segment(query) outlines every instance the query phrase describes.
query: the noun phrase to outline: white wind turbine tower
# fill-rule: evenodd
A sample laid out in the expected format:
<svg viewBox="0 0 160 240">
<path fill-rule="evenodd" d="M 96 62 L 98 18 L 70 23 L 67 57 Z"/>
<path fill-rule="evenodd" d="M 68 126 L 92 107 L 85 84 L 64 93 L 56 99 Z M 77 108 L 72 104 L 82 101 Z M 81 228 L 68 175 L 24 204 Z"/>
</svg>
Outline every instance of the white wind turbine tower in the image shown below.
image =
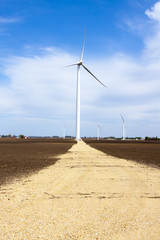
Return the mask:
<svg viewBox="0 0 160 240">
<path fill-rule="evenodd" d="M 98 123 L 97 126 L 97 140 L 99 140 L 100 134 L 100 123 Z"/>
<path fill-rule="evenodd" d="M 106 87 L 99 79 L 95 77 L 95 76 L 83 63 L 83 59 L 84 45 L 85 39 L 85 35 L 84 33 L 84 37 L 82 49 L 80 61 L 77 63 L 69 65 L 66 67 L 75 66 L 76 64 L 77 68 L 77 83 L 76 100 L 76 138 L 75 140 L 77 141 L 81 140 L 80 135 L 80 68 L 81 66 L 88 72 L 100 83 L 105 87 Z"/>
<path fill-rule="evenodd" d="M 66 129 L 64 127 L 63 129 L 63 139 L 65 139 L 66 133 Z"/>
<path fill-rule="evenodd" d="M 125 140 L 126 136 L 125 125 L 125 121 L 122 115 L 120 113 L 120 115 L 122 119 L 122 139 Z"/>
</svg>

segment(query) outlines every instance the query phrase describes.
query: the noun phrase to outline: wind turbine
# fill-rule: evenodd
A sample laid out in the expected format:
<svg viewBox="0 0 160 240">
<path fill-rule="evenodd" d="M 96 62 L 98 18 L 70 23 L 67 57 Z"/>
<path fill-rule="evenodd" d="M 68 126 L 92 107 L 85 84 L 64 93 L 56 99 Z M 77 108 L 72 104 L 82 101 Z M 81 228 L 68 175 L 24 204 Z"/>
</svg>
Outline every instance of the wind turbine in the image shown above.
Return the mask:
<svg viewBox="0 0 160 240">
<path fill-rule="evenodd" d="M 125 126 L 125 121 L 122 115 L 120 113 L 120 115 L 122 119 L 122 138 L 124 141 L 126 137 Z"/>
<path fill-rule="evenodd" d="M 97 126 L 97 140 L 99 140 L 100 134 L 100 123 L 98 123 Z"/>
<path fill-rule="evenodd" d="M 80 68 L 81 66 L 89 73 L 101 84 L 105 87 L 106 87 L 90 70 L 83 64 L 83 60 L 84 46 L 85 38 L 85 34 L 84 32 L 84 37 L 82 49 L 81 56 L 79 62 L 74 64 L 69 65 L 66 67 L 75 66 L 76 64 L 77 68 L 77 82 L 76 99 L 76 139 L 74 140 L 78 141 L 81 140 L 80 135 Z"/>
<path fill-rule="evenodd" d="M 66 135 L 66 130 L 67 129 L 63 128 L 63 139 L 65 139 Z"/>
</svg>

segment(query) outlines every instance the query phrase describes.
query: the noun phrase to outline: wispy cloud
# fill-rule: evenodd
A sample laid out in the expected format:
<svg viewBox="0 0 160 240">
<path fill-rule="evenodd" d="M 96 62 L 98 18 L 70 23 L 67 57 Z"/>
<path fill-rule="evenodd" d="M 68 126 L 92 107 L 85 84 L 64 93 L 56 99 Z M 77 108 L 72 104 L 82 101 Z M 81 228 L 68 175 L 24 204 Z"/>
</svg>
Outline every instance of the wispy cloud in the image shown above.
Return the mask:
<svg viewBox="0 0 160 240">
<path fill-rule="evenodd" d="M 136 7 L 140 7 L 141 8 L 143 4 L 144 1 L 143 0 L 139 1 L 140 0 L 129 0 L 129 2 L 132 6 Z"/>
<path fill-rule="evenodd" d="M 144 30 L 145 25 L 143 21 L 137 17 L 133 20 L 134 19 L 125 18 L 123 21 L 123 25 L 121 25 L 121 27 L 124 31 L 125 30 L 129 32 L 131 31 L 134 32 L 138 32 L 136 33 L 141 34 Z"/>
<path fill-rule="evenodd" d="M 8 24 L 9 23 L 15 23 L 20 21 L 20 19 L 16 18 L 12 18 L 0 17 L 0 23 Z"/>
</svg>

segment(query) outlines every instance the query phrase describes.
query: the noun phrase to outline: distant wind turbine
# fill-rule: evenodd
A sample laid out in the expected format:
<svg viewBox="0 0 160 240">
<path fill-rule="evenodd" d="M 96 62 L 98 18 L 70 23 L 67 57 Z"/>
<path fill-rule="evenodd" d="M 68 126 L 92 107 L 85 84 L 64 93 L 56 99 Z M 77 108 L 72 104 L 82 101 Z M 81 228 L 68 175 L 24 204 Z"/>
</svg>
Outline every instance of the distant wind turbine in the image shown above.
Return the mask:
<svg viewBox="0 0 160 240">
<path fill-rule="evenodd" d="M 83 64 L 83 60 L 84 46 L 85 38 L 85 34 L 84 32 L 84 37 L 82 49 L 80 61 L 77 63 L 69 65 L 66 67 L 75 66 L 76 64 L 77 68 L 77 83 L 76 100 L 76 139 L 74 140 L 78 141 L 81 140 L 80 135 L 80 68 L 82 65 L 84 69 L 88 72 L 101 84 L 105 87 L 106 87 L 90 70 Z"/>
<path fill-rule="evenodd" d="M 63 129 L 63 139 L 65 139 L 66 133 L 66 129 L 64 127 Z"/>
<path fill-rule="evenodd" d="M 125 140 L 126 136 L 126 132 L 125 129 L 126 131 L 125 127 L 126 129 L 125 125 L 125 121 L 122 115 L 120 113 L 120 115 L 122 119 L 122 139 Z"/>
<path fill-rule="evenodd" d="M 100 134 L 100 123 L 98 123 L 97 126 L 97 140 L 99 140 Z"/>
</svg>

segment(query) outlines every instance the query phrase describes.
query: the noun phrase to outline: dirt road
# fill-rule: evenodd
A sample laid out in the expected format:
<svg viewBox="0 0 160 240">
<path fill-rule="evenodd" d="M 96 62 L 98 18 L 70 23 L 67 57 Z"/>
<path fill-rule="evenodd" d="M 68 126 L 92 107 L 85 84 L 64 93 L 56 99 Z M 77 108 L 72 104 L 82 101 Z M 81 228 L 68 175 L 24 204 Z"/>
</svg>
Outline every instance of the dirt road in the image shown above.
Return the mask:
<svg viewBox="0 0 160 240">
<path fill-rule="evenodd" d="M 42 170 L 37 174 L 31 176 L 1 187 L 0 196 L 0 239 L 11 240 L 32 240 L 41 239 L 45 240 L 56 239 L 77 239 L 84 240 L 84 239 L 125 240 L 139 239 L 146 240 L 155 240 L 160 239 L 160 170 L 125 160 L 107 156 L 103 153 L 90 147 L 83 142 L 80 142 L 73 146 L 67 154 L 60 156 L 60 160 L 54 165 Z"/>
</svg>

